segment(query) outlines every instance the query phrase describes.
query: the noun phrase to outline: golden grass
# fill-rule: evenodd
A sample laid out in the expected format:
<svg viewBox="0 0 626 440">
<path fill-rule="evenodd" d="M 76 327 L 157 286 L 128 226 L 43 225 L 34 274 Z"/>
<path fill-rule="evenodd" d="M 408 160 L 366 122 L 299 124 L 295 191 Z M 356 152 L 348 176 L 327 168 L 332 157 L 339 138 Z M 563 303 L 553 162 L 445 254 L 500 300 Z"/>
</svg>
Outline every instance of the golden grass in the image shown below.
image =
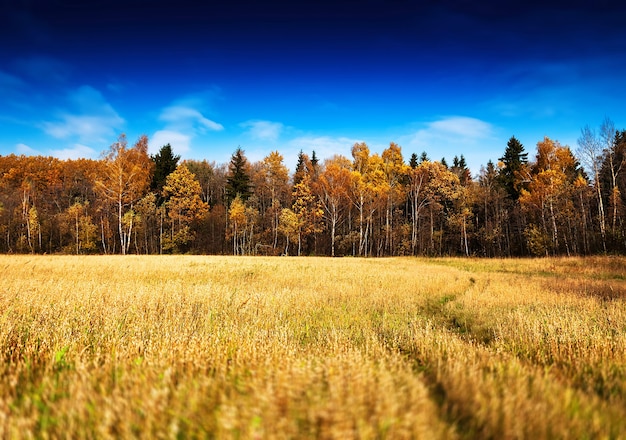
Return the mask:
<svg viewBox="0 0 626 440">
<path fill-rule="evenodd" d="M 509 260 L 441 259 L 357 259 L 171 256 L 134 257 L 0 256 L 0 438 L 525 438 L 626 438 L 626 258 Z"/>
</svg>

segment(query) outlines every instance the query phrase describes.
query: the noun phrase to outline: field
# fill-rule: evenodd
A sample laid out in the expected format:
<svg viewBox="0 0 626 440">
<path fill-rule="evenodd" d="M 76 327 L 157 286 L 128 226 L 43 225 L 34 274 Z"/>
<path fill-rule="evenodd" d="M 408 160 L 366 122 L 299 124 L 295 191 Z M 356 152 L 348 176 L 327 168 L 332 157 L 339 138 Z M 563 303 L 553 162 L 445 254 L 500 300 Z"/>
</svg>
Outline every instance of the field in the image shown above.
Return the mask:
<svg viewBox="0 0 626 440">
<path fill-rule="evenodd" d="M 362 259 L 169 256 L 134 257 L 0 256 L 0 438 L 392 438 L 626 438 L 626 259 L 609 257 L 517 260 L 447 259 Z"/>
</svg>

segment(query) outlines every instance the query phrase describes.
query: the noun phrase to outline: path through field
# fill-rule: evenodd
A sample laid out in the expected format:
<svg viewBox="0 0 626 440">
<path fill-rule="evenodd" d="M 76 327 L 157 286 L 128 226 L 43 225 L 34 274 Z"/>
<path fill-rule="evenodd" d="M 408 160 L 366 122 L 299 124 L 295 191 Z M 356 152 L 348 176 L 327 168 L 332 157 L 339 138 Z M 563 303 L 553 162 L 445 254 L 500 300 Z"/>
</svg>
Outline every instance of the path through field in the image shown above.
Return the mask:
<svg viewBox="0 0 626 440">
<path fill-rule="evenodd" d="M 0 256 L 0 438 L 386 438 L 626 438 L 626 258 L 510 260 L 446 259 L 363 259 L 167 256 Z"/>
</svg>

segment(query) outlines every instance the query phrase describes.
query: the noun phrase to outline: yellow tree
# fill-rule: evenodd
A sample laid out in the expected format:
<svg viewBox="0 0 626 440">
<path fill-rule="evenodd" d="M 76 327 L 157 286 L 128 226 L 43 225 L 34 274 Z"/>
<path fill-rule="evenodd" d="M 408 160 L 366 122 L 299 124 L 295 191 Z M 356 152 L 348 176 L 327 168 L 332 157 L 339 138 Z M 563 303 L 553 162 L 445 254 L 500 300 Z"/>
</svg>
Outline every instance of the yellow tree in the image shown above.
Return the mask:
<svg viewBox="0 0 626 440">
<path fill-rule="evenodd" d="M 233 255 L 243 254 L 243 244 L 246 228 L 246 208 L 239 194 L 235 198 L 231 203 L 228 213 L 230 234 L 233 241 Z"/>
<path fill-rule="evenodd" d="M 359 255 L 366 256 L 371 253 L 374 235 L 374 216 L 376 212 L 383 212 L 386 205 L 389 187 L 383 159 L 377 154 L 370 156 L 368 146 L 364 143 L 356 143 L 351 150 L 353 157 L 349 198 L 358 212 L 359 218 Z"/>
<path fill-rule="evenodd" d="M 77 255 L 83 252 L 92 252 L 96 250 L 97 227 L 93 224 L 91 216 L 87 212 L 88 202 L 82 203 L 76 202 L 65 211 L 66 222 L 64 222 L 65 227 L 72 238 L 74 243 L 73 247 Z"/>
<path fill-rule="evenodd" d="M 269 220 L 272 244 L 272 248 L 276 250 L 278 243 L 278 229 L 282 208 L 287 202 L 289 195 L 289 171 L 283 162 L 283 156 L 277 151 L 273 151 L 261 161 L 255 180 L 255 195 L 258 197 L 260 205 L 265 208 L 261 210 L 261 214 Z"/>
<path fill-rule="evenodd" d="M 365 218 L 365 212 L 368 201 L 368 197 L 367 186 L 365 180 L 365 176 L 369 169 L 369 147 L 364 143 L 355 143 L 352 148 L 352 155 L 353 159 L 351 177 L 350 194 L 350 198 L 359 215 L 359 243 L 358 247 L 360 256 L 367 252 L 367 230 Z"/>
<path fill-rule="evenodd" d="M 233 254 L 238 255 L 251 254 L 255 253 L 254 240 L 254 232 L 258 217 L 258 210 L 253 206 L 254 196 L 249 200 L 248 206 L 238 194 L 232 202 L 228 211 L 229 227 L 230 231 L 226 238 L 232 238 L 233 242 Z"/>
<path fill-rule="evenodd" d="M 104 155 L 101 173 L 96 182 L 96 188 L 101 197 L 113 205 L 116 210 L 121 253 L 126 254 L 129 250 L 135 214 L 133 208 L 134 203 L 143 197 L 150 183 L 153 164 L 148 154 L 148 139 L 146 135 L 141 136 L 132 148 L 128 148 L 126 137 L 123 133 L 115 143 L 111 145 L 108 152 Z"/>
<path fill-rule="evenodd" d="M 325 161 L 316 186 L 318 191 L 320 201 L 324 211 L 324 217 L 328 223 L 331 240 L 331 256 L 335 256 L 335 250 L 336 230 L 339 223 L 343 218 L 347 203 L 346 203 L 351 182 L 350 161 L 346 158 L 342 156 L 336 156 Z"/>
<path fill-rule="evenodd" d="M 550 249 L 544 249 L 535 243 L 530 243 L 531 239 L 541 243 L 550 243 L 550 247 L 553 252 L 559 252 L 560 237 L 568 254 L 570 249 L 568 237 L 565 233 L 561 234 L 559 224 L 566 223 L 573 210 L 572 203 L 573 183 L 577 176 L 577 163 L 569 148 L 545 137 L 543 141 L 538 142 L 536 159 L 531 170 L 531 180 L 528 184 L 528 188 L 521 191 L 520 203 L 524 211 L 533 217 L 540 225 L 534 224 L 529 230 L 532 234 L 528 235 L 529 245 L 536 252 L 547 253 Z"/>
<path fill-rule="evenodd" d="M 163 196 L 167 201 L 165 204 L 168 218 L 170 222 L 170 234 L 167 238 L 165 249 L 170 249 L 176 251 L 181 251 L 185 250 L 188 244 L 194 239 L 195 235 L 192 229 L 194 222 L 198 222 L 208 213 L 209 205 L 201 199 L 202 190 L 199 183 L 184 164 L 178 166 L 175 171 L 167 176 L 165 185 L 163 187 Z"/>
<path fill-rule="evenodd" d="M 284 254 L 289 256 L 289 246 L 291 242 L 295 242 L 299 240 L 301 227 L 301 222 L 295 212 L 289 208 L 283 208 L 280 215 L 279 224 L 279 232 L 285 235 L 286 242 Z"/>
<path fill-rule="evenodd" d="M 293 186 L 293 196 L 294 200 L 292 206 L 292 210 L 298 218 L 298 255 L 301 255 L 302 249 L 303 239 L 311 235 L 323 231 L 321 221 L 324 212 L 318 199 L 313 192 L 311 186 L 311 177 L 306 170 L 302 175 L 300 182 Z"/>
<path fill-rule="evenodd" d="M 412 250 L 415 254 L 419 242 L 420 222 L 427 207 L 431 208 L 429 212 L 431 218 L 429 222 L 430 228 L 431 250 L 433 246 L 432 242 L 434 231 L 434 223 L 432 220 L 432 213 L 440 210 L 443 203 L 454 198 L 459 185 L 459 179 L 443 165 L 439 162 L 431 162 L 427 160 L 422 162 L 416 167 L 409 171 L 409 182 L 408 186 L 411 211 L 412 226 L 411 241 Z"/>
<path fill-rule="evenodd" d="M 363 177 L 367 202 L 366 207 L 366 215 L 365 254 L 372 253 L 374 248 L 379 256 L 384 245 L 385 238 L 380 236 L 380 231 L 385 231 L 384 219 L 391 189 L 383 158 L 379 154 L 374 154 L 369 158 L 367 172 Z"/>
<path fill-rule="evenodd" d="M 396 207 L 406 200 L 406 186 L 404 185 L 405 179 L 409 171 L 409 167 L 404 162 L 400 146 L 392 142 L 388 148 L 383 151 L 382 156 L 384 173 L 386 177 L 387 194 L 387 202 L 385 214 L 385 248 L 389 253 L 393 253 L 394 247 L 393 237 L 394 223 L 393 218 Z"/>
</svg>

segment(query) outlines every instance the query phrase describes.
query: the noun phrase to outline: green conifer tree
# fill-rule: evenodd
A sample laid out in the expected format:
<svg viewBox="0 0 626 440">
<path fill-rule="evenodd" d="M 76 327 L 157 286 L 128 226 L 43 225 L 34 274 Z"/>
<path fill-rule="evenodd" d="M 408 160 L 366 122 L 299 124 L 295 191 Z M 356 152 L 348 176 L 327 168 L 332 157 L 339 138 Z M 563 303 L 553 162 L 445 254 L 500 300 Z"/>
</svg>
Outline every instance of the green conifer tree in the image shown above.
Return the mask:
<svg viewBox="0 0 626 440">
<path fill-rule="evenodd" d="M 226 189 L 225 188 L 227 204 L 228 205 L 239 195 L 242 201 L 245 201 L 252 195 L 251 180 L 247 170 L 247 160 L 243 151 L 239 146 L 233 155 L 232 155 L 229 167 L 229 175 L 227 176 Z"/>
<path fill-rule="evenodd" d="M 179 155 L 174 155 L 170 144 L 169 143 L 161 147 L 161 148 L 156 155 L 151 155 L 150 157 L 154 164 L 154 172 L 151 183 L 150 190 L 160 195 L 166 182 L 167 176 L 176 170 L 180 157 Z"/>
<path fill-rule="evenodd" d="M 499 158 L 504 166 L 499 175 L 499 182 L 512 200 L 518 200 L 519 198 L 521 188 L 517 188 L 516 181 L 517 177 L 516 175 L 527 162 L 528 153 L 524 151 L 524 146 L 513 135 L 508 142 L 503 157 Z"/>
</svg>

